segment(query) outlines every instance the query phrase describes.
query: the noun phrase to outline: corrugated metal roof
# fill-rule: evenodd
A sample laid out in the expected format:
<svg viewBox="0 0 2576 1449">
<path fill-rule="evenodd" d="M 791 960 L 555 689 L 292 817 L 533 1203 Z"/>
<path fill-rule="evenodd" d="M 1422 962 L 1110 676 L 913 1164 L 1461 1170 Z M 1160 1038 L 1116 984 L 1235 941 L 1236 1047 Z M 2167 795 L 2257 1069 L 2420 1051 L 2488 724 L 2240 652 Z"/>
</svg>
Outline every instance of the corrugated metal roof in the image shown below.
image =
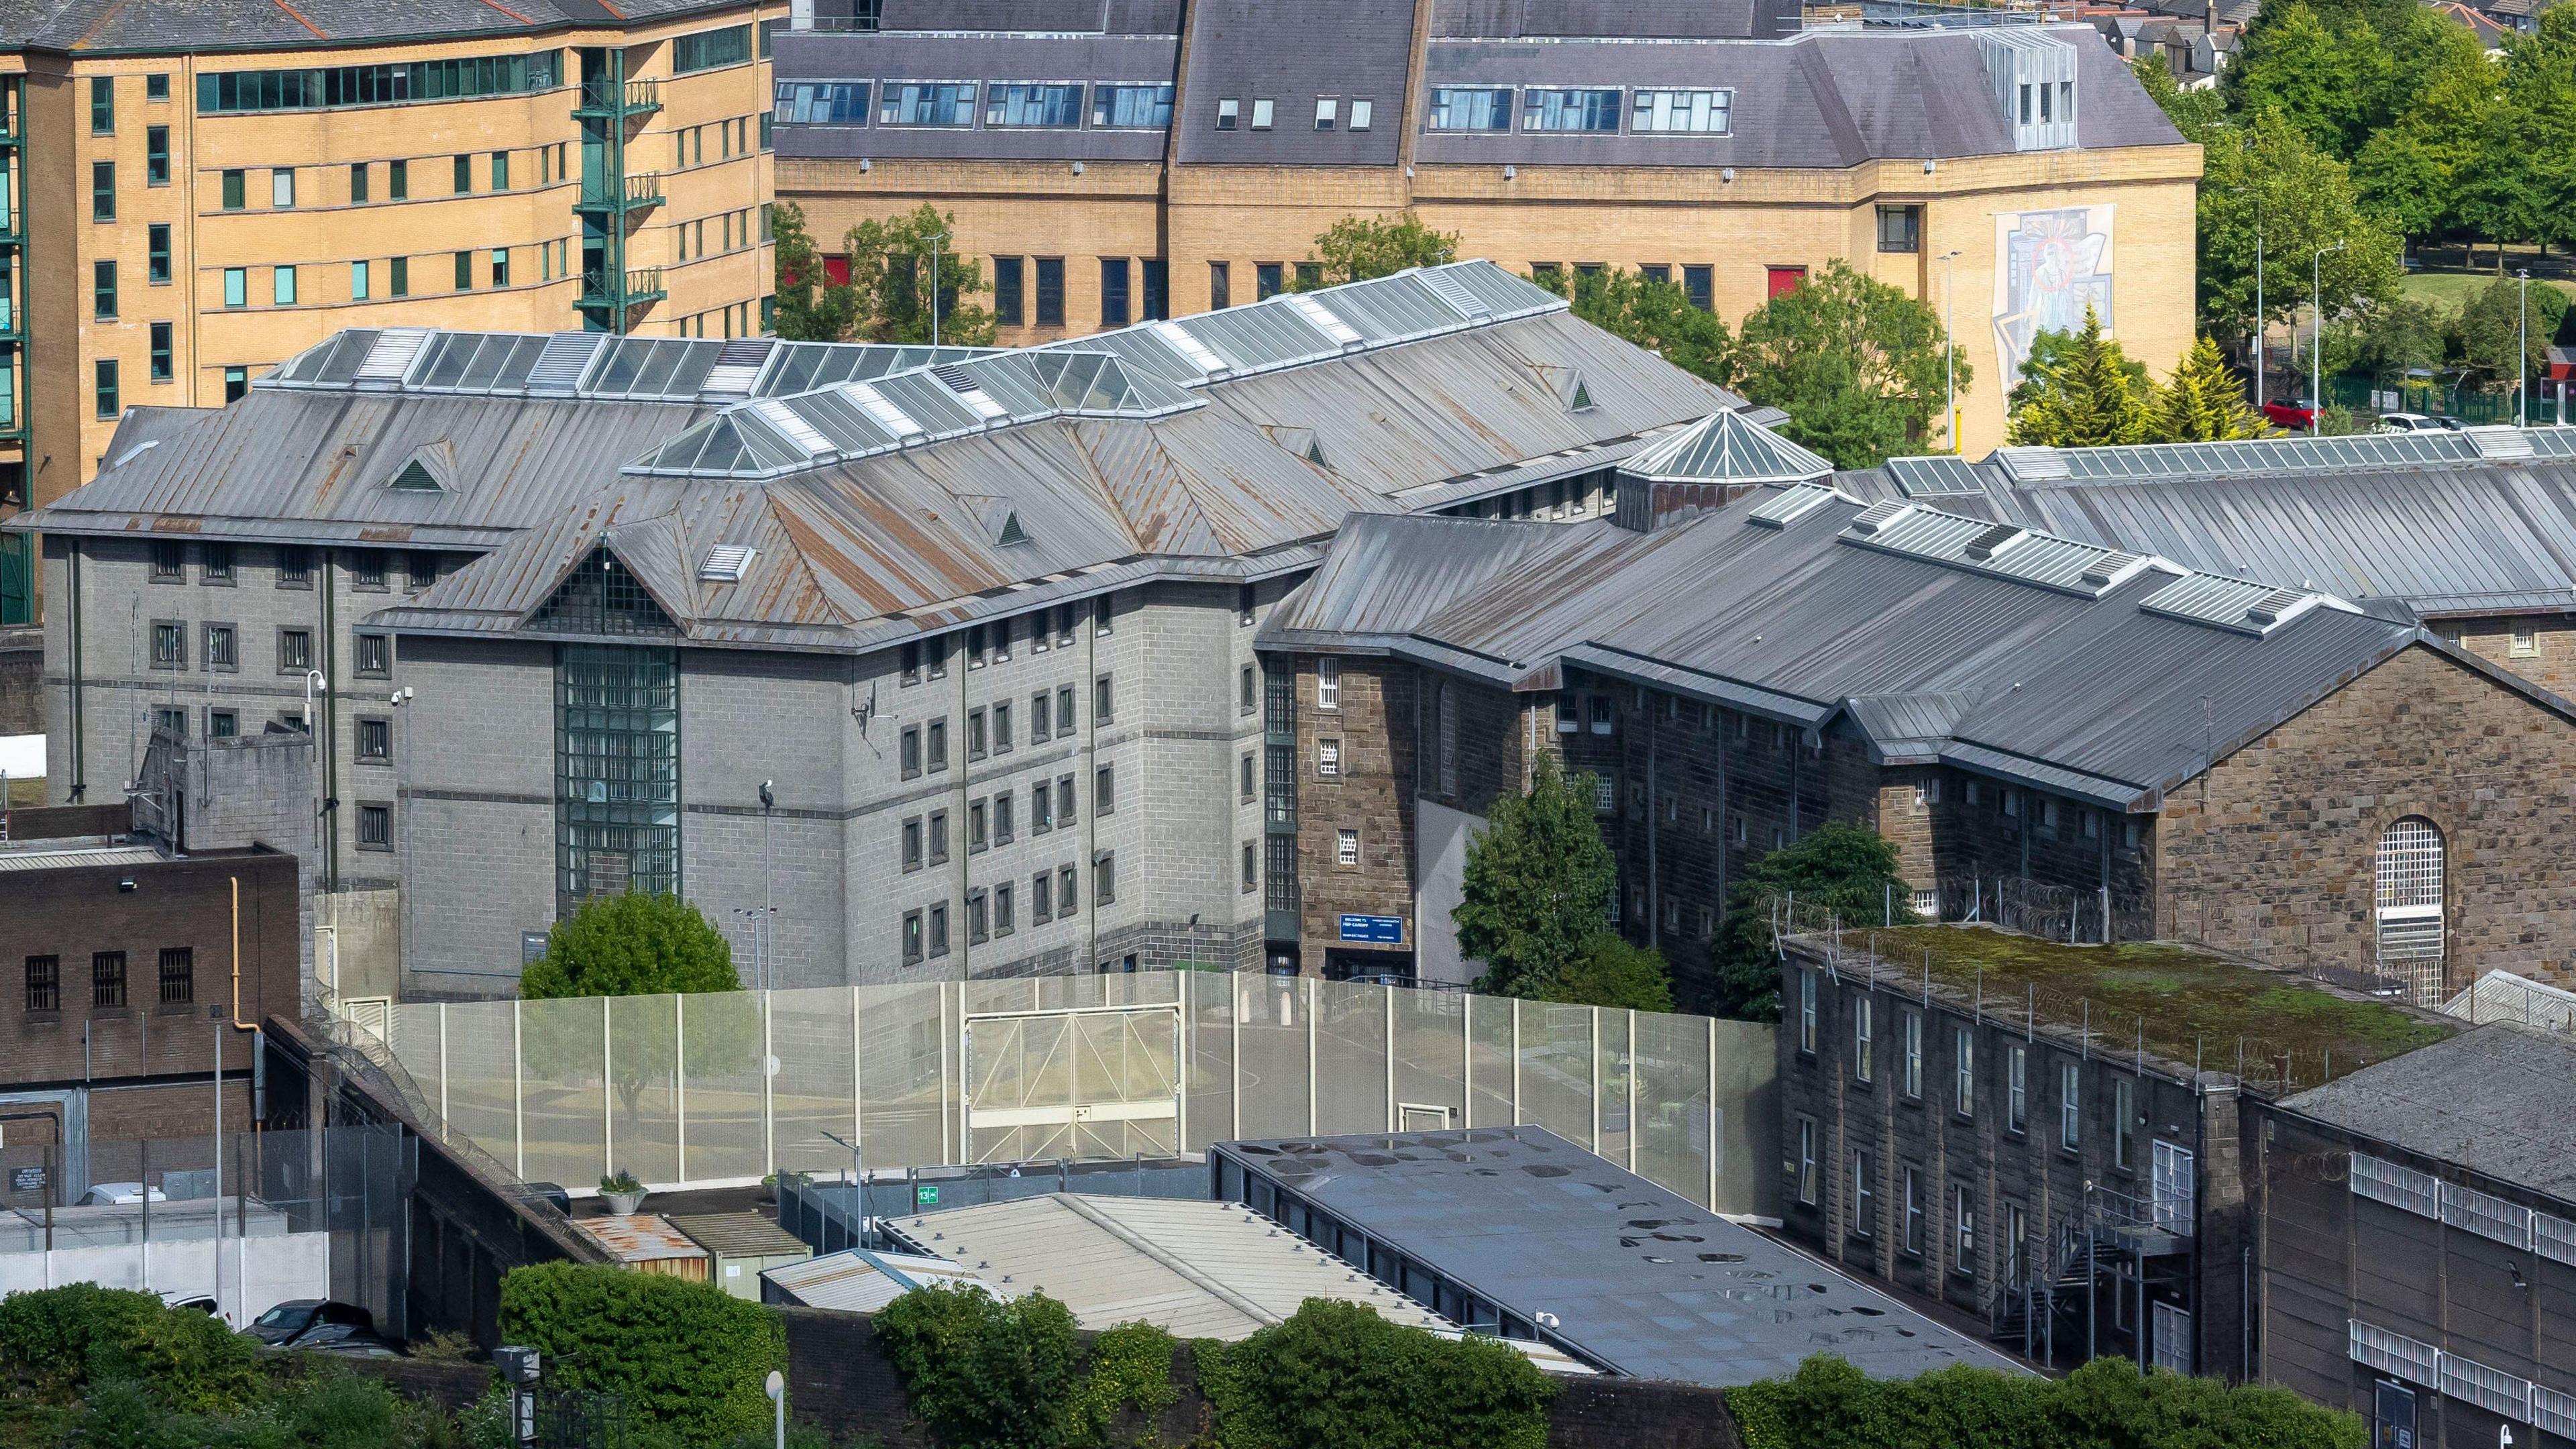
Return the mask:
<svg viewBox="0 0 2576 1449">
<path fill-rule="evenodd" d="M 1236 1203 L 1058 1194 L 903 1218 L 889 1225 L 916 1252 L 947 1259 L 1005 1292 L 1042 1291 L 1067 1305 L 1082 1328 L 1099 1329 L 1142 1319 L 1179 1335 L 1234 1341 L 1292 1316 L 1306 1299 L 1319 1297 L 1366 1304 L 1393 1322 L 1435 1330 L 1455 1326 Z"/>
<path fill-rule="evenodd" d="M 670 1220 L 659 1215 L 641 1213 L 576 1219 L 575 1225 L 606 1247 L 619 1261 L 628 1263 L 676 1259 L 707 1258 L 707 1249 L 681 1232 Z"/>
<path fill-rule="evenodd" d="M 757 1212 L 740 1212 L 671 1216 L 668 1222 L 689 1240 L 710 1253 L 725 1256 L 753 1256 L 762 1257 L 811 1255 L 811 1247 L 784 1230 L 776 1221 Z"/>
<path fill-rule="evenodd" d="M 994 1287 L 969 1269 L 939 1259 L 903 1253 L 868 1253 L 846 1250 L 764 1270 L 761 1277 L 801 1306 L 852 1312 L 875 1312 L 915 1286 L 979 1286 L 999 1297 L 1020 1296 Z M 910 1284 L 888 1275 L 884 1270 L 890 1267 Z"/>
<path fill-rule="evenodd" d="M 1862 546 L 1851 528 L 1865 514 L 1923 516 L 1920 506 L 1834 499 L 1779 528 L 1754 525 L 1749 504 L 1642 535 L 1606 523 L 1547 527 L 1420 517 L 1355 517 L 1334 542 L 1326 565 L 1264 624 L 1271 648 L 1385 650 L 1476 672 L 1506 683 L 1538 679 L 1558 659 L 1804 725 L 1848 710 L 1854 726 L 1886 754 L 1914 758 L 1937 746 L 1942 756 L 2122 808 L 2151 808 L 2158 794 L 2408 645 L 2436 646 L 2415 628 L 2290 590 L 2255 588 L 2228 619 L 2171 617 L 2165 592 L 2183 571 L 2166 562 L 2119 569 L 2117 583 L 2066 589 L 1917 550 Z M 1942 699 L 1947 723 L 1934 740 L 1931 714 L 1889 706 L 1894 698 Z M 1993 526 L 1958 518 L 1942 524 L 1960 545 Z"/>
<path fill-rule="evenodd" d="M 153 849 L 145 847 L 107 847 L 92 849 L 68 850 L 56 849 L 0 850 L 0 872 L 9 872 L 88 868 L 110 868 L 156 864 L 166 858 Z"/>
<path fill-rule="evenodd" d="M 2473 1023 L 2504 1022 L 2576 1034 L 2576 993 L 2497 968 L 2487 972 L 2441 1007 L 2446 1014 Z"/>
</svg>

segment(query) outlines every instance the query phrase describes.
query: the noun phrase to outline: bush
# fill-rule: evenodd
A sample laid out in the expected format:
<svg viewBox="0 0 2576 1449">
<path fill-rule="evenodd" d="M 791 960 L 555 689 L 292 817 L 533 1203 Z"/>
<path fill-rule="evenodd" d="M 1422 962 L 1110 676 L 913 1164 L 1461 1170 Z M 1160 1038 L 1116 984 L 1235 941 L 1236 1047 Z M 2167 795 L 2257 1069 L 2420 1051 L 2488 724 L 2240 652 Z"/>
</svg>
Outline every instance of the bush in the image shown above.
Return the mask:
<svg viewBox="0 0 2576 1449">
<path fill-rule="evenodd" d="M 93 1351 L 93 1378 L 108 1372 L 146 1384 L 160 1400 L 179 1410 L 201 1414 L 237 1414 L 265 1399 L 268 1387 L 264 1350 L 257 1341 L 236 1332 L 220 1318 L 190 1310 L 164 1310 L 130 1330 L 121 1343 Z"/>
<path fill-rule="evenodd" d="M 1873 1381 L 1841 1359 L 1820 1356 L 1807 1360 L 1792 1379 L 1766 1381 L 1730 1389 L 1724 1395 L 1747 1449 L 1909 1449 L 1928 1444 L 1975 1444 L 1981 1449 L 2205 1449 L 2209 1446 L 2260 1446 L 2264 1449 L 2362 1449 L 2365 1429 L 2354 1415 L 2313 1405 L 2282 1389 L 2253 1386 L 2237 1388 L 2160 1369 L 2142 1373 L 2126 1359 L 2098 1358 L 2058 1381 L 2020 1377 L 1960 1365 L 1904 1381 Z"/>
<path fill-rule="evenodd" d="M 614 1393 L 621 1398 L 630 1423 L 647 1436 L 664 1435 L 688 1445 L 723 1443 L 737 1434 L 756 1433 L 769 1424 L 770 1408 L 763 1386 L 768 1371 L 785 1368 L 785 1328 L 776 1313 L 711 1286 L 612 1266 L 551 1263 L 512 1270 L 503 1280 L 498 1320 L 504 1341 L 536 1347 L 547 1359 L 550 1379 L 562 1387 Z"/>
<path fill-rule="evenodd" d="M 167 1311 L 154 1294 L 106 1289 L 85 1282 L 44 1290 L 18 1293 L 0 1299 L 0 1361 L 14 1381 L 12 1389 L 53 1398 L 76 1392 L 87 1379 L 94 1349 L 121 1345 L 130 1334 Z"/>
<path fill-rule="evenodd" d="M 1040 1293 L 1004 1302 L 976 1287 L 953 1288 L 934 1286 L 909 1291 L 891 1302 L 873 1321 L 878 1341 L 905 1384 L 910 1408 L 949 1449 L 1055 1449 L 1073 1440 L 1081 1427 L 1075 1404 L 1080 1383 L 1073 1317 L 1063 1304 Z"/>
<path fill-rule="evenodd" d="M 1546 1441 L 1545 1407 L 1557 1387 L 1520 1352 L 1490 1337 L 1454 1340 L 1389 1322 L 1362 1304 L 1310 1298 L 1291 1319 L 1230 1345 L 1199 1345 L 1200 1383 L 1216 1414 L 1216 1441 L 1224 1449 L 1542 1449 Z"/>
<path fill-rule="evenodd" d="M 1077 1429 L 1086 1443 L 1103 1446 L 1115 1444 L 1123 1415 L 1134 1414 L 1149 1434 L 1154 1420 L 1178 1398 L 1170 1373 L 1179 1340 L 1158 1325 L 1140 1322 L 1118 1325 L 1100 1333 L 1093 1342 L 1088 1375 L 1078 1396 Z"/>
</svg>

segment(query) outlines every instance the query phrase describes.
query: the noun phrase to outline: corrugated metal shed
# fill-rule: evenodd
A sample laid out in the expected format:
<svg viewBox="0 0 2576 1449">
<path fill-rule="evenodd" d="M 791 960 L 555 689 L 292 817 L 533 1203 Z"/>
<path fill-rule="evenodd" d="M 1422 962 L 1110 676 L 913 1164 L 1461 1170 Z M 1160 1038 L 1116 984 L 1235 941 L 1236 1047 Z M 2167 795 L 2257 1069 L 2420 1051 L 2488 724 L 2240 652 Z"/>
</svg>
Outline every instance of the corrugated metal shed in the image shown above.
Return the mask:
<svg viewBox="0 0 2576 1449">
<path fill-rule="evenodd" d="M 979 1286 L 1002 1297 L 1016 1296 L 1000 1292 L 969 1269 L 932 1257 L 898 1253 L 866 1253 L 847 1250 L 763 1270 L 764 1300 L 838 1311 L 875 1312 L 915 1286 Z M 888 1267 L 901 1277 L 889 1276 Z"/>
<path fill-rule="evenodd" d="M 1366 1304 L 1391 1321 L 1437 1331 L 1454 1325 L 1234 1203 L 1058 1194 L 905 1218 L 890 1226 L 917 1252 L 950 1260 L 1003 1292 L 1043 1291 L 1070 1307 L 1080 1327 L 1097 1329 L 1137 1320 L 1155 1323 L 1178 1335 L 1233 1341 L 1292 1316 L 1306 1298 L 1321 1297 Z"/>
<path fill-rule="evenodd" d="M 709 1257 L 707 1248 L 684 1235 L 670 1220 L 660 1215 L 639 1213 L 575 1219 L 576 1226 L 605 1246 L 618 1261 L 631 1265 L 672 1260 L 694 1260 L 703 1265 Z M 704 1279 L 703 1268 L 695 1276 Z"/>
</svg>

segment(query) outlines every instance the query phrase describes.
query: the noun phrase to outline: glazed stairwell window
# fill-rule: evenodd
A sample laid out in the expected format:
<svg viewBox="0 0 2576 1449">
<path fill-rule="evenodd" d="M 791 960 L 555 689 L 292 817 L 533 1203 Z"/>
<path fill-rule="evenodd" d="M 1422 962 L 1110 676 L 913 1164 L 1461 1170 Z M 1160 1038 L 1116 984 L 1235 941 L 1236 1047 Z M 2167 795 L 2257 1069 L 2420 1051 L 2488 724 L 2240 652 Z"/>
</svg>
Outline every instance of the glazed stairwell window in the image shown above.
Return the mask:
<svg viewBox="0 0 2576 1449">
<path fill-rule="evenodd" d="M 2442 989 L 2445 940 L 2444 899 L 2445 843 L 2440 829 L 2422 817 L 2406 817 L 2386 827 L 2375 858 L 2376 956 L 2381 972 L 2403 982 L 2418 1003 L 2438 1000 Z"/>
</svg>

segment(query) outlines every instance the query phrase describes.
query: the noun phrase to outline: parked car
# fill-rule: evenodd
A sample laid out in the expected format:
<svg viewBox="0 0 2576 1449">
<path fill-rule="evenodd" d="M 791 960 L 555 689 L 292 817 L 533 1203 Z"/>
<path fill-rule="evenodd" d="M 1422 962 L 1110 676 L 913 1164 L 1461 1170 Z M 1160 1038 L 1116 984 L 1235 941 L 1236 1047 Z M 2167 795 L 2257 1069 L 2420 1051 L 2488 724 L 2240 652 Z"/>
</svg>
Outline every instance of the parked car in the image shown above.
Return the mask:
<svg viewBox="0 0 2576 1449">
<path fill-rule="evenodd" d="M 2378 430 L 2384 433 L 2404 432 L 2457 431 L 2463 426 L 2456 418 L 2405 412 L 2380 414 Z"/>
<path fill-rule="evenodd" d="M 175 1310 L 190 1310 L 203 1313 L 209 1316 L 221 1316 L 221 1310 L 215 1298 L 209 1295 L 178 1293 L 163 1293 L 162 1297 L 166 1306 Z"/>
<path fill-rule="evenodd" d="M 365 1308 L 337 1301 L 304 1299 L 281 1302 L 260 1315 L 245 1332 L 270 1347 L 313 1350 L 365 1357 L 399 1357 L 401 1348 L 376 1332 L 371 1313 Z"/>
<path fill-rule="evenodd" d="M 2283 428 L 2304 430 L 2314 426 L 2319 411 L 2313 401 L 2288 402 L 2267 401 L 2262 409 L 2266 417 L 2275 425 Z"/>
<path fill-rule="evenodd" d="M 79 1205 L 128 1205 L 145 1203 L 147 1191 L 143 1183 L 132 1181 L 96 1183 L 79 1198 Z M 156 1203 L 169 1201 L 166 1195 L 160 1188 L 148 1189 L 148 1201 Z"/>
</svg>

